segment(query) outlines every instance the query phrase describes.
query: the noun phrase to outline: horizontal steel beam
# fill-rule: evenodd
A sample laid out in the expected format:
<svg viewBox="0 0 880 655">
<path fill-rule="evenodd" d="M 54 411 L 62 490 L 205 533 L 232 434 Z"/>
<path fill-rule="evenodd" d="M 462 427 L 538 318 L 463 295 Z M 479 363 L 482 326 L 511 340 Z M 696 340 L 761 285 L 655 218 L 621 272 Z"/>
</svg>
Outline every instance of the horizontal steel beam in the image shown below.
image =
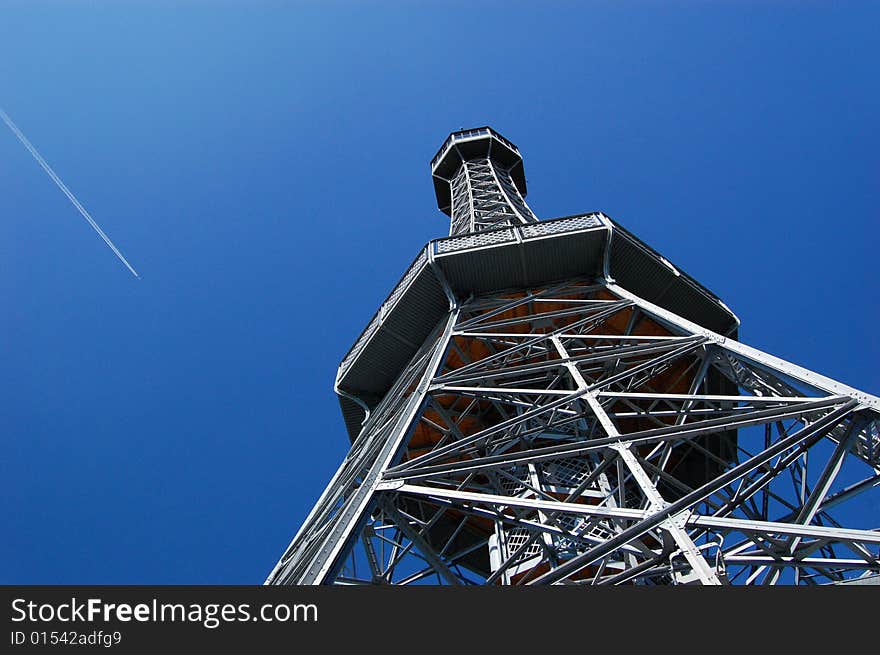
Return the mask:
<svg viewBox="0 0 880 655">
<path fill-rule="evenodd" d="M 393 490 L 399 493 L 406 493 L 421 496 L 444 498 L 455 500 L 493 505 L 499 507 L 517 507 L 589 516 L 615 518 L 634 520 L 644 518 L 647 513 L 641 510 L 607 507 L 559 501 L 552 501 L 512 496 L 478 493 L 408 484 L 386 483 L 379 487 L 384 490 Z"/>
<path fill-rule="evenodd" d="M 790 535 L 838 541 L 846 541 L 858 543 L 871 543 L 880 544 L 880 531 L 870 530 L 861 530 L 811 525 L 742 519 L 727 517 L 692 515 L 687 522 L 689 526 L 737 531 L 745 533 L 757 533 L 771 535 Z"/>
</svg>

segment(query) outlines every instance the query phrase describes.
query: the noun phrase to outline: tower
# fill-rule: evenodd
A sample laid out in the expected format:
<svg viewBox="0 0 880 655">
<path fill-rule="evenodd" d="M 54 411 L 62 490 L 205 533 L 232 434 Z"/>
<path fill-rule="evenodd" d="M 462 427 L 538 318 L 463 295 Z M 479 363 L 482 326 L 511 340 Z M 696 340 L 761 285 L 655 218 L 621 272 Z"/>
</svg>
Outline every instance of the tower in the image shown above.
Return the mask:
<svg viewBox="0 0 880 655">
<path fill-rule="evenodd" d="M 880 485 L 880 399 L 738 342 L 738 319 L 719 298 L 601 212 L 539 221 L 524 200 L 528 191 L 518 148 L 489 127 L 451 133 L 430 163 L 439 208 L 450 217 L 450 236 L 429 242 L 419 253 L 340 364 L 335 387 L 353 446 L 268 578 L 266 584 L 826 584 L 876 581 L 880 568 L 878 489 Z"/>
</svg>

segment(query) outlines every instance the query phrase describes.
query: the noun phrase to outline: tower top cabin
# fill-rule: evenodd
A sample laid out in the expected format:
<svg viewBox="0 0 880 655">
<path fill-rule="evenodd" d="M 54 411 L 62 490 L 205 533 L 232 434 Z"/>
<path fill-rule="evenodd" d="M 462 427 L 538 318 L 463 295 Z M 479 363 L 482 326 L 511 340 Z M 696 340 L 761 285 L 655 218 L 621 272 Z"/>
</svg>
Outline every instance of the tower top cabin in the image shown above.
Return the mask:
<svg viewBox="0 0 880 655">
<path fill-rule="evenodd" d="M 516 146 L 491 128 L 487 126 L 451 133 L 431 161 L 431 167 L 438 208 L 450 217 L 450 236 L 466 234 L 494 228 L 515 226 L 535 222 L 539 220 L 525 202 L 527 191 L 522 158 Z"/>
</svg>

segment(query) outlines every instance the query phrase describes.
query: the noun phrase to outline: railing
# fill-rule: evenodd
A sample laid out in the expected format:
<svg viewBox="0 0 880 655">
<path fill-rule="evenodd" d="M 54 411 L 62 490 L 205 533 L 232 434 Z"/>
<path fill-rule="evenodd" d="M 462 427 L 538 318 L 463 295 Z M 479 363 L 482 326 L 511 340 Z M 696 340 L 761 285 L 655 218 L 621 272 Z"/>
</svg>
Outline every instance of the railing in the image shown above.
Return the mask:
<svg viewBox="0 0 880 655">
<path fill-rule="evenodd" d="M 427 261 L 426 249 L 422 249 L 403 275 L 386 300 L 378 309 L 367 326 L 350 349 L 340 364 L 341 371 L 346 371 L 357 357 L 379 327 L 388 313 L 392 309 L 415 278 L 425 266 Z"/>
<path fill-rule="evenodd" d="M 433 240 L 428 246 L 436 254 L 441 256 L 453 252 L 463 251 L 503 243 L 516 243 L 518 230 L 521 239 L 525 240 L 603 227 L 602 213 L 596 213 L 567 217 L 515 227 L 505 227 L 464 235 Z M 391 311 L 418 275 L 427 265 L 427 252 L 423 248 L 414 260 L 343 359 L 340 365 L 339 378 L 344 375 Z"/>
<path fill-rule="evenodd" d="M 485 127 L 477 128 L 455 132 L 449 135 L 431 161 L 431 166 L 432 170 L 436 167 L 437 163 L 441 160 L 456 141 L 461 141 L 482 136 L 492 136 L 508 147 L 519 156 L 519 151 L 515 145 L 491 128 L 487 126 Z"/>
<path fill-rule="evenodd" d="M 505 227 L 474 233 L 432 240 L 427 246 L 438 259 L 456 253 L 503 244 L 512 244 L 520 241 L 527 242 L 532 240 L 604 228 L 613 223 L 599 211 L 513 227 Z M 381 326 L 387 316 L 398 304 L 406 291 L 417 277 L 428 265 L 427 249 L 423 248 L 405 272 L 341 362 L 338 377 L 342 378 Z M 680 274 L 679 278 L 708 298 L 730 311 L 715 295 L 678 268 Z M 614 222 L 614 230 L 624 237 L 631 239 L 653 257 L 660 260 L 661 256 Z"/>
</svg>

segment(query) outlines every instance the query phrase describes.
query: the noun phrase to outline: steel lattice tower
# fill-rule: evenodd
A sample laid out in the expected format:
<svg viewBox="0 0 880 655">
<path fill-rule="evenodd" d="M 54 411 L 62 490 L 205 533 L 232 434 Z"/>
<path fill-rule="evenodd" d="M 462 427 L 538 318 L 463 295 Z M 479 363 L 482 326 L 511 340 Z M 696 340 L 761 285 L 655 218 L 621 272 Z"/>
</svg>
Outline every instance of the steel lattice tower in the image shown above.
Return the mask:
<svg viewBox="0 0 880 655">
<path fill-rule="evenodd" d="M 817 584 L 876 581 L 880 569 L 878 503 L 880 480 L 880 399 L 738 342 L 738 319 L 717 297 L 601 212 L 539 222 L 525 202 L 526 182 L 518 148 L 488 127 L 451 133 L 431 163 L 439 208 L 451 218 L 450 236 L 424 246 L 340 365 L 335 386 L 352 443 L 349 453 L 267 580 L 267 584 L 730 584 Z"/>
</svg>

